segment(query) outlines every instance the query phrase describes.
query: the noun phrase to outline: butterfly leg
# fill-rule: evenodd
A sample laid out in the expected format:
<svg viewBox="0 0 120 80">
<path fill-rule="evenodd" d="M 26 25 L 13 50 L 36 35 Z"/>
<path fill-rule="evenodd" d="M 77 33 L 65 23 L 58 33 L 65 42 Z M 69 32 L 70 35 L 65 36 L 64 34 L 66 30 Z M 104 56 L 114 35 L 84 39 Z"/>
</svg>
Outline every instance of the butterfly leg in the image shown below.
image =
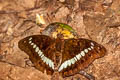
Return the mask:
<svg viewBox="0 0 120 80">
<path fill-rule="evenodd" d="M 78 73 L 84 76 L 89 80 L 95 80 L 95 77 L 82 70 L 83 71 L 81 71 Z"/>
<path fill-rule="evenodd" d="M 26 58 L 25 59 L 25 67 L 29 67 L 27 66 L 31 67 L 35 67 L 34 66 L 30 60 Z"/>
</svg>

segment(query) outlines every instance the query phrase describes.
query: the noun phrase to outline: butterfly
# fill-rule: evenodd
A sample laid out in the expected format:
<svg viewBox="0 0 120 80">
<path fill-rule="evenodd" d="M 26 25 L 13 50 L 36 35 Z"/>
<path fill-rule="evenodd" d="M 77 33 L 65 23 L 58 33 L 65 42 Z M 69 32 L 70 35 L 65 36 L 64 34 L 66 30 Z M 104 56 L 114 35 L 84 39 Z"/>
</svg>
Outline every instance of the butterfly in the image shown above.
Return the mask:
<svg viewBox="0 0 120 80">
<path fill-rule="evenodd" d="M 44 35 L 32 35 L 20 40 L 18 43 L 18 47 L 23 51 L 29 56 L 29 58 L 36 68 L 40 71 L 44 73 L 45 72 L 49 75 L 53 75 L 54 72 L 58 72 L 62 77 L 67 77 L 73 75 L 86 68 L 96 59 L 104 56 L 106 52 L 106 50 L 103 46 L 99 44 L 94 41 L 82 38 L 76 38 L 78 39 L 72 38 L 68 39 L 52 38 L 48 36 Z"/>
</svg>

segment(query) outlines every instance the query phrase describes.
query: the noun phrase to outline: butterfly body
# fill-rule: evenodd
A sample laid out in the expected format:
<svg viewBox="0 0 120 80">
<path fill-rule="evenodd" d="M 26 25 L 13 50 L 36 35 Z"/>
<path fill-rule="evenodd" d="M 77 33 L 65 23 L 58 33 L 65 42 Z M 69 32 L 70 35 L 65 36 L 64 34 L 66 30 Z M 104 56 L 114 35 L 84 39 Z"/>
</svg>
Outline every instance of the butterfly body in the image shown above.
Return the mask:
<svg viewBox="0 0 120 80">
<path fill-rule="evenodd" d="M 20 49 L 28 54 L 30 59 L 37 69 L 43 72 L 47 71 L 47 74 L 52 75 L 53 75 L 54 72 L 58 72 L 62 77 L 65 77 L 76 74 L 77 73 L 81 70 L 85 69 L 87 67 L 96 59 L 104 56 L 106 52 L 106 49 L 104 47 L 97 43 L 93 41 L 86 39 L 81 38 L 75 39 L 74 38 L 68 39 L 52 38 L 48 36 L 44 35 L 31 35 L 33 36 L 29 36 L 21 40 L 20 40 L 18 44 Z"/>
</svg>

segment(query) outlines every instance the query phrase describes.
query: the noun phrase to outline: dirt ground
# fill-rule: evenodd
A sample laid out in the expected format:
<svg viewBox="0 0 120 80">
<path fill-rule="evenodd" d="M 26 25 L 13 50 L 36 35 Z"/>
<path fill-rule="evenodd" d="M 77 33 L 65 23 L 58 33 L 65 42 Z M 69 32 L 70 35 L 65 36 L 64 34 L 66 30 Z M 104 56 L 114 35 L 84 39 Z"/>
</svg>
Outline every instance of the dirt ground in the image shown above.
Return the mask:
<svg viewBox="0 0 120 80">
<path fill-rule="evenodd" d="M 18 41 L 23 38 L 30 35 L 35 34 L 40 34 L 40 33 L 49 23 L 56 22 L 61 22 L 66 23 L 73 27 L 79 35 L 79 36 L 84 38 L 91 39 L 103 45 L 107 50 L 107 54 L 103 57 L 94 61 L 85 71 L 95 76 L 96 80 L 120 80 L 120 0 L 0 0 L 0 80 L 50 80 L 50 76 L 44 74 L 33 67 L 32 66 L 28 59 L 28 56 L 18 48 Z M 35 22 L 35 17 L 36 13 L 43 14 L 46 22 L 46 24 L 38 26 Z M 75 75 L 73 79 L 70 77 L 64 79 L 67 80 L 79 80 L 78 77 L 80 77 L 80 80 L 88 80 L 83 76 L 79 75 Z"/>
</svg>

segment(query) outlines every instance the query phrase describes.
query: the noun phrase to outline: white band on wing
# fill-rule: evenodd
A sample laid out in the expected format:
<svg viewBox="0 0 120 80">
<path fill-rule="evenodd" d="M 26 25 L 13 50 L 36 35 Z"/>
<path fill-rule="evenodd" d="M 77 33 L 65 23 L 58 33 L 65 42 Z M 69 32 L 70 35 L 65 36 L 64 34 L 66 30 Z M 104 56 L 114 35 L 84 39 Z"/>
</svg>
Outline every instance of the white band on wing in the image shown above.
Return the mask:
<svg viewBox="0 0 120 80">
<path fill-rule="evenodd" d="M 32 37 L 30 37 L 29 40 L 29 44 L 32 45 L 35 50 L 36 54 L 37 52 L 43 62 L 47 64 L 48 66 L 54 70 L 54 62 L 45 56 L 43 53 L 36 44 L 32 42 Z"/>
</svg>

